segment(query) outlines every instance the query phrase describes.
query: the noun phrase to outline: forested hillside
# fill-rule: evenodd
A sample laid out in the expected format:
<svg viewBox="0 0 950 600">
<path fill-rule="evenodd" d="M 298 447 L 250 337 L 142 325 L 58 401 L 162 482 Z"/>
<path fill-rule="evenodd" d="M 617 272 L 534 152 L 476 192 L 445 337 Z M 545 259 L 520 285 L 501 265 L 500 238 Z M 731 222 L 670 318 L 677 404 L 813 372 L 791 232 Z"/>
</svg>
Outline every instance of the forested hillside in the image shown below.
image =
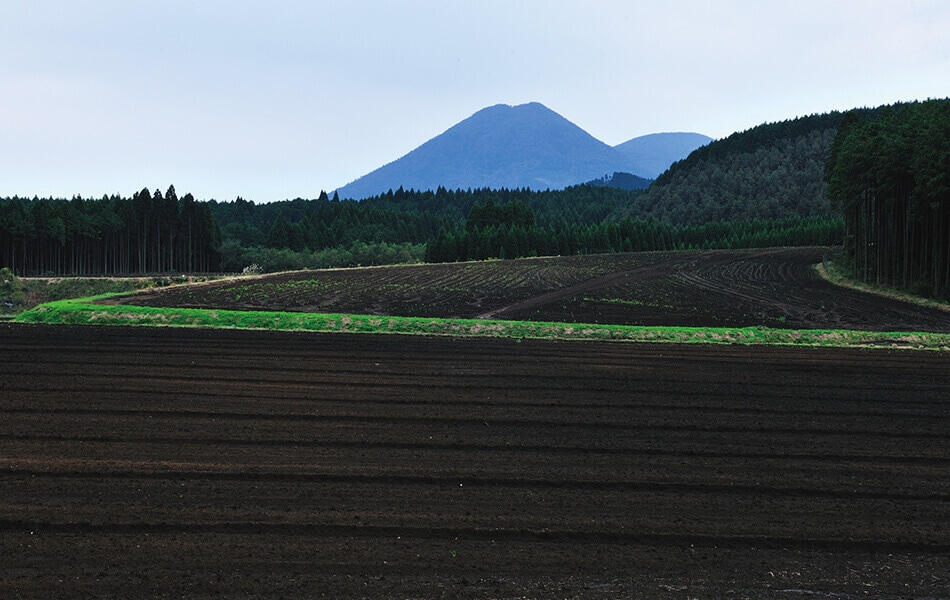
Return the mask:
<svg viewBox="0 0 950 600">
<path fill-rule="evenodd" d="M 830 198 L 845 214 L 847 232 L 845 248 L 854 277 L 869 282 L 902 287 L 916 293 L 945 299 L 950 298 L 950 99 L 888 106 L 871 114 L 856 112 L 848 113 L 839 130 L 826 169 Z"/>
<path fill-rule="evenodd" d="M 749 221 L 757 219 L 782 219 L 799 216 L 831 217 L 835 214 L 825 192 L 824 167 L 837 129 L 843 114 L 833 112 L 759 126 L 700 147 L 660 176 L 647 191 L 618 213 L 617 217 L 652 218 L 678 225 L 688 224 L 695 225 L 712 221 Z"/>
</svg>

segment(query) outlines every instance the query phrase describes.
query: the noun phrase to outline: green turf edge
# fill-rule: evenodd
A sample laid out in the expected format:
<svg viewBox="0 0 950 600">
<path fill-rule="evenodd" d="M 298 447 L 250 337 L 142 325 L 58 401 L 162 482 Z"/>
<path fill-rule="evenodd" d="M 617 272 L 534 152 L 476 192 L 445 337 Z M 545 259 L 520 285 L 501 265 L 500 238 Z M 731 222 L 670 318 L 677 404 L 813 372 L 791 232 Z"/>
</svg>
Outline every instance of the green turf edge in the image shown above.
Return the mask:
<svg viewBox="0 0 950 600">
<path fill-rule="evenodd" d="M 823 280 L 833 285 L 875 295 L 881 297 L 908 303 L 928 308 L 950 312 L 950 301 L 940 301 L 913 295 L 896 289 L 878 286 L 847 278 L 832 268 L 826 268 L 824 264 L 818 262 L 813 268 Z"/>
<path fill-rule="evenodd" d="M 127 305 L 94 304 L 90 303 L 129 294 L 105 294 L 88 298 L 64 300 L 47 303 L 20 314 L 14 321 L 23 323 L 228 328 L 294 331 L 498 337 L 518 339 L 608 340 L 638 342 L 786 345 L 832 347 L 893 347 L 950 351 L 950 334 L 919 332 L 877 332 L 846 330 L 790 330 L 761 327 L 731 328 L 658 327 L 542 322 L 436 318 L 260 311 L 244 311 L 184 308 L 161 308 Z"/>
</svg>

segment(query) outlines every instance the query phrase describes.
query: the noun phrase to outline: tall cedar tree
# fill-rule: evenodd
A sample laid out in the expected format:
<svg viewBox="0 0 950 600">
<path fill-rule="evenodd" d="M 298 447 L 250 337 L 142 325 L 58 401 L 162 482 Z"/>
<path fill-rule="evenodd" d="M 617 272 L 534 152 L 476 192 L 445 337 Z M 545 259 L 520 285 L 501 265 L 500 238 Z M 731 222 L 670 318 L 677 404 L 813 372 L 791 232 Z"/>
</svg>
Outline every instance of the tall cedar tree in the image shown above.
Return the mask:
<svg viewBox="0 0 950 600">
<path fill-rule="evenodd" d="M 855 277 L 865 281 L 904 288 L 917 293 L 944 299 L 950 298 L 950 100 L 934 100 L 925 102 L 893 105 L 870 117 L 852 113 L 844 119 L 832 147 L 832 156 L 825 166 L 830 198 L 844 212 L 846 225 L 845 249 Z"/>
</svg>

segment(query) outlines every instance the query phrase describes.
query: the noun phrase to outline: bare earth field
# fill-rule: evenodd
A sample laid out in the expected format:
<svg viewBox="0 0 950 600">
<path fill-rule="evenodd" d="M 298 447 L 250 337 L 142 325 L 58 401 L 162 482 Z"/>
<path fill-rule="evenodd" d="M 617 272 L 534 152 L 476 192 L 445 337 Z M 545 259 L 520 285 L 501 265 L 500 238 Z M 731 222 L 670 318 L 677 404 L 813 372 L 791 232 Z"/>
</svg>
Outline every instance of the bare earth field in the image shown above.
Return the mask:
<svg viewBox="0 0 950 600">
<path fill-rule="evenodd" d="M 950 311 L 923 307 L 833 285 L 821 279 L 814 268 L 831 249 L 823 248 L 792 248 L 759 250 L 659 252 L 585 256 L 299 272 L 186 287 L 175 287 L 122 299 L 121 303 L 155 306 L 250 310 L 274 310 L 406 316 L 480 318 L 660 326 L 731 327 L 761 326 L 792 329 L 853 329 L 871 331 L 916 331 L 950 333 Z"/>
<path fill-rule="evenodd" d="M 950 598 L 950 353 L 898 350 L 707 346 L 146 328 L 0 325 L 0 598 L 100 597 L 689 598 Z"/>
</svg>

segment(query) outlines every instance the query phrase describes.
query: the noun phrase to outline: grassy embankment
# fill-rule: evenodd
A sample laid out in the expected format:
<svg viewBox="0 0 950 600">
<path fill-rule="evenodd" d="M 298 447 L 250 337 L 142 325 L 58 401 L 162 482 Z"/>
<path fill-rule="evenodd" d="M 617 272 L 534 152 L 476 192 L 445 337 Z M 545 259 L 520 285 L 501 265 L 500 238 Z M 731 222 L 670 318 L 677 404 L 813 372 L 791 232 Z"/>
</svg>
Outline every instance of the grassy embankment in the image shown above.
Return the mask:
<svg viewBox="0 0 950 600">
<path fill-rule="evenodd" d="M 911 294 L 901 290 L 859 281 L 851 278 L 845 269 L 835 262 L 831 261 L 826 264 L 819 263 L 815 268 L 819 276 L 831 284 L 872 294 L 891 299 L 950 312 L 950 302 L 931 299 Z"/>
<path fill-rule="evenodd" d="M 179 275 L 131 277 L 48 277 L 14 278 L 7 272 L 4 276 L 10 278 L 5 287 L 0 288 L 0 319 L 10 319 L 21 313 L 40 305 L 56 301 L 97 296 L 105 294 L 120 294 L 175 285 L 191 284 L 224 278 L 216 275 Z"/>
<path fill-rule="evenodd" d="M 646 342 L 790 345 L 836 347 L 882 346 L 950 351 L 950 334 L 907 332 L 876 332 L 841 330 L 788 330 L 759 327 L 726 328 L 649 327 L 589 324 L 381 316 L 283 312 L 143 307 L 139 306 L 96 304 L 91 303 L 122 294 L 106 294 L 98 297 L 50 302 L 20 314 L 15 321 L 29 323 L 238 328 L 294 331 L 411 334 L 547 339 L 603 340 Z"/>
</svg>

